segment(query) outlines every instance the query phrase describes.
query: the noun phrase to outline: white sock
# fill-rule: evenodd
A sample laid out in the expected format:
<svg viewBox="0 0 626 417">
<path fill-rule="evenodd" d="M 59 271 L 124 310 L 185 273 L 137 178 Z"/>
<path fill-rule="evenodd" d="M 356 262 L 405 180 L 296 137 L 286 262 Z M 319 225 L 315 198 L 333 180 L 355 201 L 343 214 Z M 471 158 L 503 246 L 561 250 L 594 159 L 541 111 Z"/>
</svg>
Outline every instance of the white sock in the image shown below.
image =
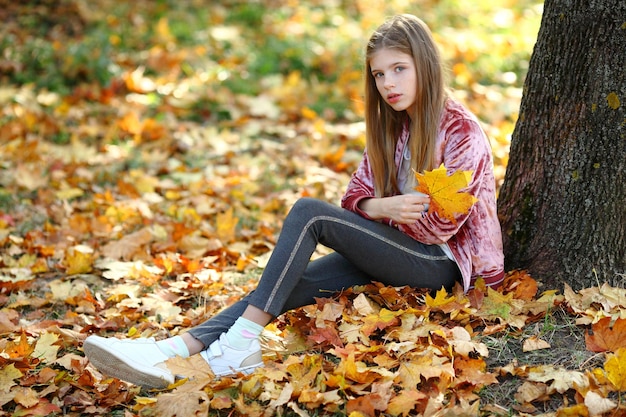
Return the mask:
<svg viewBox="0 0 626 417">
<path fill-rule="evenodd" d="M 239 317 L 230 329 L 227 331 L 226 336 L 229 343 L 232 347 L 239 349 L 244 349 L 248 348 L 253 340 L 259 337 L 264 327 L 245 318 Z"/>
<path fill-rule="evenodd" d="M 190 357 L 189 351 L 184 341 L 181 336 L 175 336 L 170 338 L 155 342 L 159 348 L 166 356 L 171 357 L 179 356 L 185 358 Z"/>
</svg>

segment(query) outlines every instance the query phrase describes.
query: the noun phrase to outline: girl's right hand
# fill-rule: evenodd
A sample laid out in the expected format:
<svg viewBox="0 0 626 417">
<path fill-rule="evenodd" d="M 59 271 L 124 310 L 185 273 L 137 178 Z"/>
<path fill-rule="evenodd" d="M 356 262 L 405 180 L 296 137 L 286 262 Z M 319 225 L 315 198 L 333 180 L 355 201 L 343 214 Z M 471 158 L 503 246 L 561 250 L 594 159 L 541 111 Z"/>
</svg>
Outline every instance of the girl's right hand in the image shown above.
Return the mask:
<svg viewBox="0 0 626 417">
<path fill-rule="evenodd" d="M 404 194 L 389 197 L 379 198 L 371 198 L 363 200 L 358 205 L 370 218 L 375 219 L 387 218 L 398 224 L 411 224 L 425 217 L 430 201 L 427 195 Z"/>
</svg>

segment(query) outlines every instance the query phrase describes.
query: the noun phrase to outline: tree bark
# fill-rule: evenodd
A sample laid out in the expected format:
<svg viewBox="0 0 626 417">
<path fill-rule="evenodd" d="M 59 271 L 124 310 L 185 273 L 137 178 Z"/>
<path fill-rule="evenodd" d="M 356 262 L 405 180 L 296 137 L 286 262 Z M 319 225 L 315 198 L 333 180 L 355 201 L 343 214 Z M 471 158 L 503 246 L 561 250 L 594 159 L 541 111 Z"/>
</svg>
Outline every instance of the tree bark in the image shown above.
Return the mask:
<svg viewBox="0 0 626 417">
<path fill-rule="evenodd" d="M 608 282 L 622 287 L 626 281 L 626 91 L 626 0 L 546 0 L 538 39 L 531 57 L 518 119 L 512 138 L 509 163 L 498 201 L 507 269 L 526 269 L 549 288 L 558 288 L 565 282 L 578 289 Z"/>
</svg>

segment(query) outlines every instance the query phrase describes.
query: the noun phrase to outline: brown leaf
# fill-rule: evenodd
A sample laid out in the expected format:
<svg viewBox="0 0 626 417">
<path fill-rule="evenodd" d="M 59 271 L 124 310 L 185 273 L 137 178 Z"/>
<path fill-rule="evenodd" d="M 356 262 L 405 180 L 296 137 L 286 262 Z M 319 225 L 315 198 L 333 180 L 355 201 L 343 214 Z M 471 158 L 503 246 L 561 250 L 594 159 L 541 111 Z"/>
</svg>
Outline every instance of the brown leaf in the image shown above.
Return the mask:
<svg viewBox="0 0 626 417">
<path fill-rule="evenodd" d="M 585 338 L 587 349 L 592 352 L 615 351 L 620 348 L 626 347 L 626 319 L 617 319 L 611 326 L 611 318 L 606 317 L 591 326 L 591 333 L 587 332 L 585 334 Z"/>
<path fill-rule="evenodd" d="M 132 260 L 137 252 L 145 245 L 149 243 L 153 240 L 153 236 L 149 228 L 143 228 L 138 231 L 123 237 L 119 240 L 110 242 L 101 249 L 103 255 L 108 258 L 115 260 Z"/>
<path fill-rule="evenodd" d="M 522 346 L 523 348 L 523 352 L 528 352 L 543 349 L 547 349 L 551 347 L 549 343 L 541 339 L 536 336 L 531 336 L 524 341 Z"/>
<path fill-rule="evenodd" d="M 388 408 L 384 411 L 394 416 L 407 416 L 412 415 L 411 412 L 415 407 L 417 402 L 426 398 L 427 398 L 427 395 L 415 389 L 406 389 L 399 392 L 399 394 L 392 398 L 389 403 Z"/>
<path fill-rule="evenodd" d="M 547 390 L 547 386 L 543 383 L 536 383 L 525 381 L 517 390 L 516 394 L 514 396 L 516 401 L 522 404 L 530 403 L 539 399 L 548 397 Z"/>
<path fill-rule="evenodd" d="M 368 417 L 376 417 L 376 410 L 381 408 L 376 408 L 380 400 L 379 396 L 374 394 L 367 394 L 355 398 L 349 399 L 347 403 L 347 410 L 348 414 L 359 412 Z"/>
<path fill-rule="evenodd" d="M 214 380 L 214 376 L 208 363 L 199 355 L 194 355 L 188 358 L 176 357 L 169 359 L 166 363 L 169 370 L 175 375 L 188 379 L 185 383 L 177 387 L 175 392 L 192 392 L 201 390 L 212 381 Z"/>
<path fill-rule="evenodd" d="M 208 415 L 210 401 L 208 395 L 203 391 L 196 391 L 194 392 L 182 392 L 164 393 L 159 395 L 155 411 L 155 417 L 174 417 L 187 416 L 191 417 L 196 416 L 200 417 Z"/>
<path fill-rule="evenodd" d="M 16 310 L 8 309 L 0 310 L 0 333 L 5 334 L 17 331 L 19 328 L 18 324 L 19 320 L 19 315 Z"/>
</svg>

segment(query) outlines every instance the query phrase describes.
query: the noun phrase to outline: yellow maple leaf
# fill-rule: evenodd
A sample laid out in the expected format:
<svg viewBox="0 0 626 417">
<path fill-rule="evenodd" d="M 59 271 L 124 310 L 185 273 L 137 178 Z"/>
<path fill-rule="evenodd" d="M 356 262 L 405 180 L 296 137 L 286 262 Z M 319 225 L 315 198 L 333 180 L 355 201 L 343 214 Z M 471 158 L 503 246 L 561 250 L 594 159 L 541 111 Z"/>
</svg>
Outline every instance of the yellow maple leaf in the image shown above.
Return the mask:
<svg viewBox="0 0 626 417">
<path fill-rule="evenodd" d="M 23 376 L 23 373 L 18 369 L 17 369 L 13 363 L 11 363 L 0 370 L 0 388 L 1 386 L 0 393 L 5 392 L 9 392 L 10 388 L 17 385 L 15 381 Z"/>
<path fill-rule="evenodd" d="M 478 201 L 476 197 L 466 192 L 460 191 L 468 186 L 473 171 L 457 171 L 448 176 L 446 166 L 441 164 L 439 168 L 423 173 L 414 173 L 418 183 L 415 190 L 421 192 L 430 196 L 430 205 L 428 211 L 430 213 L 436 212 L 440 217 L 445 218 L 456 224 L 457 222 L 455 214 L 460 214 L 467 213 L 472 206 Z"/>
<path fill-rule="evenodd" d="M 427 306 L 434 307 L 440 307 L 449 303 L 456 300 L 454 296 L 447 297 L 448 294 L 446 290 L 442 288 L 436 292 L 436 296 L 434 299 L 428 292 L 425 297 L 425 302 Z"/>
<path fill-rule="evenodd" d="M 362 333 L 367 336 L 370 336 L 374 331 L 378 330 L 382 330 L 397 323 L 397 317 L 403 313 L 402 311 L 391 311 L 384 308 L 377 313 L 374 313 L 367 316 L 363 319 Z"/>
<path fill-rule="evenodd" d="M 88 273 L 93 270 L 94 254 L 94 250 L 90 247 L 86 245 L 76 245 L 65 250 L 65 259 L 66 273 L 69 275 Z"/>
<path fill-rule="evenodd" d="M 626 391 L 626 348 L 620 348 L 615 351 L 615 353 L 610 355 L 606 361 L 604 367 L 608 378 L 618 391 Z"/>
<path fill-rule="evenodd" d="M 50 363 L 54 362 L 57 358 L 57 354 L 60 347 L 54 344 L 59 340 L 59 335 L 49 332 L 44 332 L 38 339 L 33 352 L 32 356 L 39 358 L 45 363 Z"/>
<path fill-rule="evenodd" d="M 229 242 L 235 240 L 236 228 L 239 218 L 234 215 L 234 212 L 232 206 L 224 212 L 217 214 L 216 222 L 217 230 L 217 235 L 219 239 L 223 242 Z"/>
</svg>

